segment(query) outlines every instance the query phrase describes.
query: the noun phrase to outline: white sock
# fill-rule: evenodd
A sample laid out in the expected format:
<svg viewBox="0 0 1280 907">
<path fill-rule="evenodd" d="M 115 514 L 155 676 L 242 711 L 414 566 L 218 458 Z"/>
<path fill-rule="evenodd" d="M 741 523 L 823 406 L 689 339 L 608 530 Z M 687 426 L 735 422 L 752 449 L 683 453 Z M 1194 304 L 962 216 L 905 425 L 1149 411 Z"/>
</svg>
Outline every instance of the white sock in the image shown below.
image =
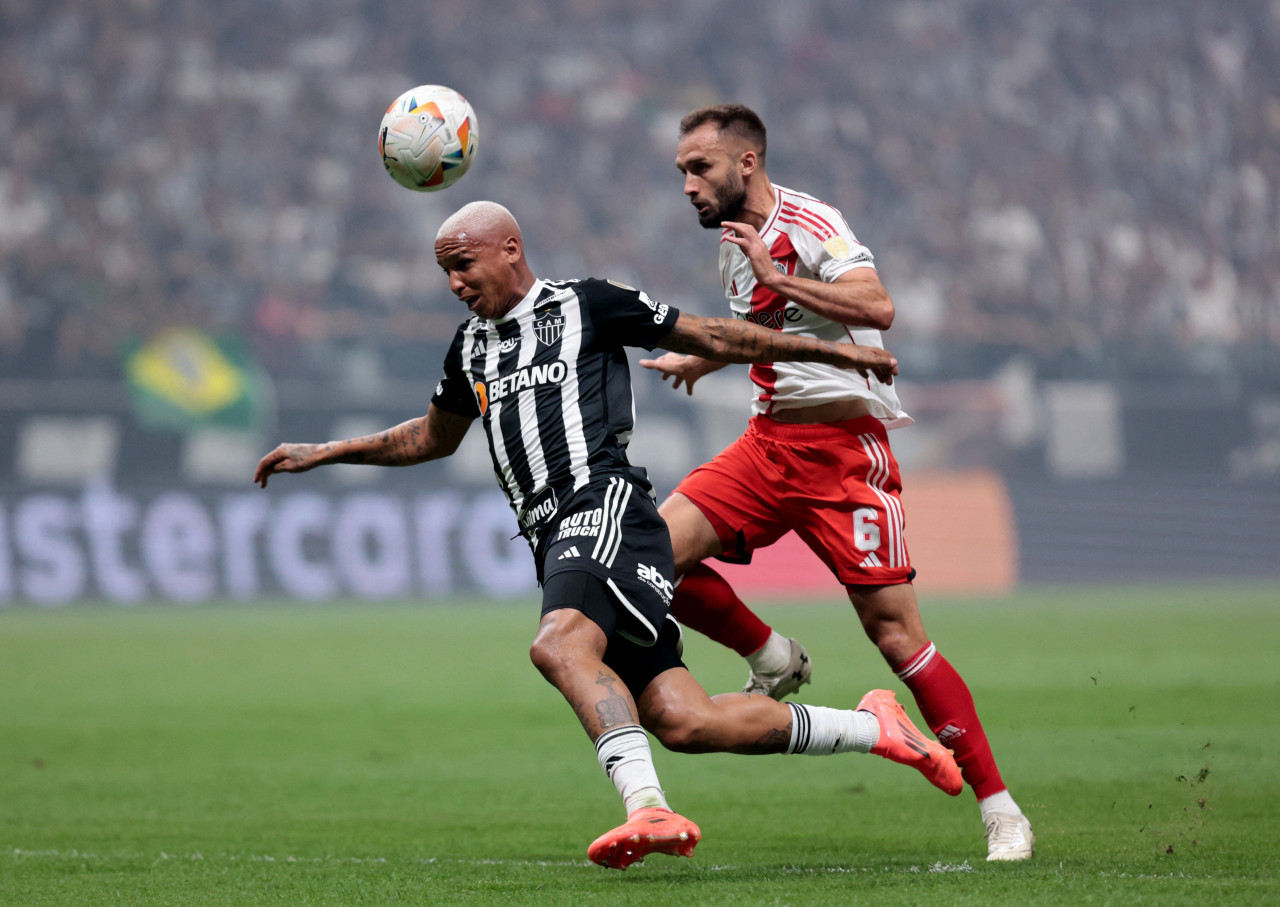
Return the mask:
<svg viewBox="0 0 1280 907">
<path fill-rule="evenodd" d="M 764 645 L 759 649 L 745 657 L 752 671 L 758 674 L 776 674 L 784 670 L 789 663 L 791 650 L 789 640 L 781 635 L 776 631 L 771 631 L 771 635 Z"/>
<path fill-rule="evenodd" d="M 787 702 L 793 713 L 792 736 L 787 750 L 787 754 L 826 755 L 853 751 L 867 754 L 878 741 L 880 733 L 878 718 L 870 712 L 838 709 Z"/>
<path fill-rule="evenodd" d="M 638 725 L 626 725 L 606 732 L 598 738 L 595 745 L 599 762 L 623 799 L 625 809 L 628 815 L 640 808 L 653 807 L 669 808 L 657 777 L 646 732 Z"/>
<path fill-rule="evenodd" d="M 991 813 L 999 813 L 1011 815 L 1021 815 L 1022 812 L 1007 790 L 1005 790 L 978 801 L 984 823 Z"/>
</svg>

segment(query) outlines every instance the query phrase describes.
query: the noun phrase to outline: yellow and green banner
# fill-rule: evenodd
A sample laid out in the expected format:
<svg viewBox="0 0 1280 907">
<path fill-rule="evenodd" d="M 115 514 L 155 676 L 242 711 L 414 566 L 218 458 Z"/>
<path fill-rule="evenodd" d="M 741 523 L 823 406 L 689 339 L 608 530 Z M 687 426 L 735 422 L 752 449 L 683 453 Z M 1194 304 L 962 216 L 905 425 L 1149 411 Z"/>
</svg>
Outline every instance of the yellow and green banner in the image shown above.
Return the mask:
<svg viewBox="0 0 1280 907">
<path fill-rule="evenodd" d="M 182 432 L 209 426 L 250 429 L 262 425 L 270 395 L 268 379 L 241 343 L 231 339 L 214 337 L 196 328 L 176 327 L 166 329 L 145 342 L 134 345 L 125 352 L 124 366 L 137 418 L 142 425 L 152 430 Z"/>
</svg>

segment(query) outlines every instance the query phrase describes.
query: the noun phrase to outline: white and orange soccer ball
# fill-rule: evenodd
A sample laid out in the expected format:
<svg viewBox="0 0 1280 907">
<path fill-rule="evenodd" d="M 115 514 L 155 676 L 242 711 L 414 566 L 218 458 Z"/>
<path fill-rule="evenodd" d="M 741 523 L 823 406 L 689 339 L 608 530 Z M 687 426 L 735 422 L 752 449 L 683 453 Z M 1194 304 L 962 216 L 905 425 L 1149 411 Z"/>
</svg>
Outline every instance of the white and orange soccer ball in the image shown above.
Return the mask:
<svg viewBox="0 0 1280 907">
<path fill-rule="evenodd" d="M 467 100 L 453 89 L 440 85 L 422 85 L 404 92 L 391 104 L 381 122 L 379 133 L 379 148 L 386 171 L 401 185 L 416 191 L 437 191 L 448 187 L 467 172 L 477 152 L 478 128 L 476 114 Z"/>
</svg>

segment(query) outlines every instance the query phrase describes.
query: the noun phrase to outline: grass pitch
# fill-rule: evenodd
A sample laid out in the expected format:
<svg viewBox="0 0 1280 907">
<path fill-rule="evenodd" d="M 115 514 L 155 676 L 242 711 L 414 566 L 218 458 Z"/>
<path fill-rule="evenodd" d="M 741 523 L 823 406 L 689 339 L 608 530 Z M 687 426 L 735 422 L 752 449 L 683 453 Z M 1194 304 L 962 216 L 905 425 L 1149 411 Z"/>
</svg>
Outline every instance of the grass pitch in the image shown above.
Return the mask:
<svg viewBox="0 0 1280 907">
<path fill-rule="evenodd" d="M 705 836 L 692 861 L 656 856 L 624 873 L 597 868 L 584 857 L 588 842 L 623 819 L 621 806 L 570 710 L 527 661 L 538 609 L 522 605 L 171 607 L 0 610 L 0 904 L 705 904 L 1280 903 L 1275 854 L 1280 837 L 1280 587 L 1027 590 L 1008 600 L 926 602 L 929 632 L 972 686 L 1007 782 L 1035 824 L 1038 854 L 1030 864 L 989 866 L 973 796 L 946 798 L 915 773 L 873 757 L 697 756 L 654 753 L 671 803 L 699 823 Z M 815 683 L 799 697 L 808 703 L 851 706 L 868 687 L 889 686 L 910 702 L 858 630 L 850 608 L 834 604 L 762 607 L 776 627 L 803 640 L 815 661 Z M 739 688 L 745 672 L 737 657 L 690 632 L 685 657 L 712 692 Z"/>
</svg>

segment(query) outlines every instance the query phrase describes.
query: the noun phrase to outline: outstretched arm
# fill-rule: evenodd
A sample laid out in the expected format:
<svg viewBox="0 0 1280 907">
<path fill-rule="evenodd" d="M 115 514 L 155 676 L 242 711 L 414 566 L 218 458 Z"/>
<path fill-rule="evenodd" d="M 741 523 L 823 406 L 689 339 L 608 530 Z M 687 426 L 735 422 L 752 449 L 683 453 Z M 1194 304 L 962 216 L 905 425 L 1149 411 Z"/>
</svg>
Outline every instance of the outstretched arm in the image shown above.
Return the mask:
<svg viewBox="0 0 1280 907">
<path fill-rule="evenodd" d="M 724 368 L 728 363 L 712 361 L 699 356 L 668 352 L 653 359 L 643 358 L 638 361 L 641 366 L 660 372 L 664 381 L 669 377 L 674 378 L 672 389 L 679 389 L 683 382 L 687 395 L 692 395 L 694 383 L 701 377 Z"/>
<path fill-rule="evenodd" d="M 457 415 L 432 405 L 426 415 L 400 424 L 383 432 L 358 438 L 315 444 L 283 443 L 261 459 L 255 471 L 254 481 L 265 488 L 270 475 L 277 473 L 302 473 L 319 466 L 338 463 L 389 466 L 407 466 L 451 455 L 457 449 L 473 420 L 469 417 Z"/>
<path fill-rule="evenodd" d="M 766 363 L 784 361 L 806 361 L 822 363 L 856 371 L 865 376 L 873 375 L 884 384 L 890 384 L 898 371 L 896 358 L 886 350 L 849 343 L 836 343 L 770 330 L 749 322 L 731 319 L 705 318 L 681 312 L 674 327 L 660 342 L 661 346 L 673 352 L 691 354 L 726 363 Z"/>
</svg>

